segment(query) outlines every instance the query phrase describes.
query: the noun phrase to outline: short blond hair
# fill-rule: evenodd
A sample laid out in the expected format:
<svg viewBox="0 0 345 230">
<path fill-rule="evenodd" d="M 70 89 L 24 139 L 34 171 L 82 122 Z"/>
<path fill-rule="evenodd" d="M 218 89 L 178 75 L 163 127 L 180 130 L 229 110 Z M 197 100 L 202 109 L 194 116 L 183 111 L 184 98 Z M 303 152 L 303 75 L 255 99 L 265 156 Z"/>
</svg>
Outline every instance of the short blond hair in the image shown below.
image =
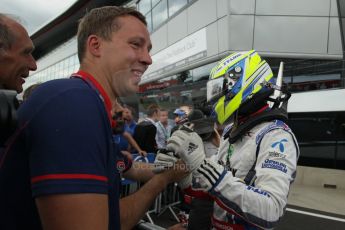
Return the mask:
<svg viewBox="0 0 345 230">
<path fill-rule="evenodd" d="M 84 57 L 86 50 L 86 43 L 89 36 L 93 34 L 98 36 L 106 40 L 110 41 L 112 33 L 118 30 L 121 26 L 116 19 L 123 16 L 133 16 L 137 18 L 147 26 L 146 18 L 138 11 L 134 7 L 111 6 L 103 6 L 105 7 L 95 8 L 89 12 L 80 20 L 78 30 L 77 36 L 78 44 L 78 56 L 80 63 Z"/>
</svg>

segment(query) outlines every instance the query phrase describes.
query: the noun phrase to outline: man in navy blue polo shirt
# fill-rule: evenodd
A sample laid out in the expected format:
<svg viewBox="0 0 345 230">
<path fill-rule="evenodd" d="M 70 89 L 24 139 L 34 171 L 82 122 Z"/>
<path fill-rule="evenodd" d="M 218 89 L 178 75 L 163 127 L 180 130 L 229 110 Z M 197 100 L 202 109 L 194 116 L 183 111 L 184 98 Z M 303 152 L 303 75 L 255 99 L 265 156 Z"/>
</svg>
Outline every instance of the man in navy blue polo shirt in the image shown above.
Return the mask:
<svg viewBox="0 0 345 230">
<path fill-rule="evenodd" d="M 131 8 L 110 6 L 91 10 L 80 22 L 78 30 L 78 55 L 80 62 L 80 70 L 69 79 L 54 80 L 41 85 L 21 107 L 18 112 L 19 127 L 14 135 L 7 141 L 5 151 L 0 153 L 0 229 L 65 229 L 82 230 L 131 229 L 144 214 L 156 197 L 168 183 L 180 180 L 187 174 L 184 170 L 176 168 L 154 176 L 150 170 L 144 168 L 139 175 L 137 168 L 131 167 L 131 163 L 122 157 L 112 139 L 112 128 L 116 125 L 110 115 L 111 101 L 115 101 L 117 97 L 133 94 L 138 90 L 138 84 L 142 75 L 152 62 L 150 55 L 151 43 L 145 19 L 139 12 Z M 119 200 L 120 173 L 130 178 L 145 180 L 150 179 L 138 192 Z"/>
</svg>

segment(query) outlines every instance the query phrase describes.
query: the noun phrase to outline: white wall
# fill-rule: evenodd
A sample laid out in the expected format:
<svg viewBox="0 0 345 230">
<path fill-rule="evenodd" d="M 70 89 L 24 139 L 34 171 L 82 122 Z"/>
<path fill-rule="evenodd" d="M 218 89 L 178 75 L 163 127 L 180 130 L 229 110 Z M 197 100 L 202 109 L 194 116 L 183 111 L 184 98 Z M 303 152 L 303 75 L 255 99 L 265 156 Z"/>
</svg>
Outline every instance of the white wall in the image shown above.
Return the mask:
<svg viewBox="0 0 345 230">
<path fill-rule="evenodd" d="M 345 189 L 345 179 L 344 181 L 345 174 L 345 170 L 326 169 L 322 168 L 307 167 L 303 166 L 298 166 L 297 172 L 297 176 L 294 184 L 309 186 L 323 187 L 325 184 L 332 185 L 336 185 L 338 189 Z"/>
<path fill-rule="evenodd" d="M 345 111 L 345 105 L 344 101 L 345 95 L 345 89 L 331 89 L 333 90 L 328 90 L 310 91 L 292 94 L 288 104 L 288 113 L 309 112 L 316 112 L 339 111 Z"/>
</svg>

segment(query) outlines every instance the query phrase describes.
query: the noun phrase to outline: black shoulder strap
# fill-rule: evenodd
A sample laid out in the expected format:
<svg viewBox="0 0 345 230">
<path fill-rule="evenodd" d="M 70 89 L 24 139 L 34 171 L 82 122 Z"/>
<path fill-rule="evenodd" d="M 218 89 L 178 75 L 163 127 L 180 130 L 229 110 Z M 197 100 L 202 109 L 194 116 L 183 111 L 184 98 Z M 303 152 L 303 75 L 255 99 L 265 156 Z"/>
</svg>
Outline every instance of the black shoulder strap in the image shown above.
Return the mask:
<svg viewBox="0 0 345 230">
<path fill-rule="evenodd" d="M 245 178 L 244 179 L 245 184 L 248 185 L 253 185 L 254 182 L 256 178 L 256 173 L 255 168 L 257 161 L 258 155 L 260 150 L 260 146 L 262 138 L 261 138 L 258 144 L 257 143 L 256 154 L 255 160 L 251 168 L 248 172 Z"/>
</svg>

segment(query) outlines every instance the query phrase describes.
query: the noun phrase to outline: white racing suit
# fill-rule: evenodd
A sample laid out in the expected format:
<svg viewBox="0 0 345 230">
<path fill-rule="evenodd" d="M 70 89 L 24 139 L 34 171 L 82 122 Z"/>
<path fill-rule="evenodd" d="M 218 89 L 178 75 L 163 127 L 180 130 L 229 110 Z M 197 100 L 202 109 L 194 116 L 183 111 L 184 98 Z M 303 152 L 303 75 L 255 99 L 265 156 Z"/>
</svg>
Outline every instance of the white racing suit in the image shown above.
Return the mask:
<svg viewBox="0 0 345 230">
<path fill-rule="evenodd" d="M 228 172 L 222 174 L 219 181 L 208 193 L 215 199 L 214 210 L 212 218 L 212 224 L 214 229 L 271 229 L 275 227 L 279 220 L 283 215 L 286 207 L 290 185 L 294 181 L 299 153 L 298 145 L 294 135 L 286 124 L 279 120 L 261 123 L 252 128 L 230 145 L 228 140 L 223 137 L 220 145 L 218 154 L 212 159 L 225 166 Z M 227 127 L 224 133 L 232 127 Z"/>
</svg>

